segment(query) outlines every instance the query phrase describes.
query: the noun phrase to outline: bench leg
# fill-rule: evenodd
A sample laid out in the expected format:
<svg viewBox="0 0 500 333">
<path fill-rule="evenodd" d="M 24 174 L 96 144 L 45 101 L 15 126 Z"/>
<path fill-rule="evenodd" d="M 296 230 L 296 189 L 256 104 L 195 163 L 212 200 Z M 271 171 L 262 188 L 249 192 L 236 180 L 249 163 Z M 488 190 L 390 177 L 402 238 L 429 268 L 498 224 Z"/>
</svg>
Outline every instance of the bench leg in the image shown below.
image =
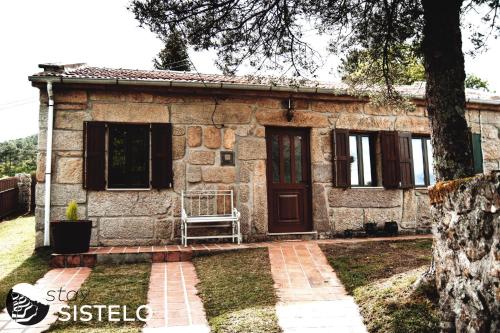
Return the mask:
<svg viewBox="0 0 500 333">
<path fill-rule="evenodd" d="M 240 222 L 241 221 L 237 220 L 237 234 L 238 244 L 241 244 L 241 237 Z"/>
</svg>

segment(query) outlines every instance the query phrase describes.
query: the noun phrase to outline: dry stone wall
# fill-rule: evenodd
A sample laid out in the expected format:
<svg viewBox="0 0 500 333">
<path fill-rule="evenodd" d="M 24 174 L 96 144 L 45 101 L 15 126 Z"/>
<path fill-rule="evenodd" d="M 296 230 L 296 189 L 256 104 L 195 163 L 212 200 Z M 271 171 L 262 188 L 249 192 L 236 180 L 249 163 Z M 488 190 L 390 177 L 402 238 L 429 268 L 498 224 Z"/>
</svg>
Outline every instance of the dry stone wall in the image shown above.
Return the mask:
<svg viewBox="0 0 500 333">
<path fill-rule="evenodd" d="M 445 197 L 444 202 L 434 208 L 436 216 L 436 224 L 433 231 L 435 236 L 434 253 L 437 286 L 440 296 L 440 307 L 442 315 L 442 326 L 445 332 L 500 332 L 500 172 L 495 172 L 487 176 L 479 177 L 459 185 L 458 189 Z"/>
<path fill-rule="evenodd" d="M 430 132 L 424 108 L 419 106 L 413 113 L 375 107 L 359 102 L 346 102 L 341 99 L 322 100 L 306 97 L 296 99 L 293 121 L 287 122 L 282 104 L 283 96 L 251 95 L 244 92 L 228 92 L 215 103 L 214 98 L 195 92 L 166 91 L 143 88 L 129 89 L 61 88 L 56 86 L 52 165 L 53 173 L 51 219 L 64 218 L 64 208 L 70 200 L 78 201 L 80 217 L 93 220 L 92 245 L 147 245 L 172 243 L 178 241 L 180 229 L 180 192 L 184 189 L 234 189 L 236 206 L 241 211 L 244 240 L 266 240 L 268 219 L 266 173 L 266 126 L 310 127 L 313 211 L 313 226 L 321 237 L 329 237 L 349 229 L 359 228 L 366 222 L 398 221 L 401 227 L 412 231 L 429 227 L 429 206 L 426 190 L 385 190 L 381 188 L 343 190 L 332 187 L 332 160 L 331 131 L 335 128 L 372 131 L 387 130 L 409 131 L 424 134 Z M 86 191 L 82 187 L 83 141 L 83 122 L 89 120 L 116 122 L 173 122 L 173 154 L 174 188 L 160 191 Z M 483 138 L 486 170 L 497 168 L 500 157 L 492 146 L 498 143 L 499 113 L 474 111 L 469 119 L 473 130 L 480 130 L 479 121 L 484 121 Z M 37 178 L 37 245 L 41 245 L 43 237 L 43 205 L 47 104 L 47 97 L 41 89 L 40 124 Z M 221 166 L 220 151 L 233 151 L 235 155 L 235 166 Z"/>
</svg>

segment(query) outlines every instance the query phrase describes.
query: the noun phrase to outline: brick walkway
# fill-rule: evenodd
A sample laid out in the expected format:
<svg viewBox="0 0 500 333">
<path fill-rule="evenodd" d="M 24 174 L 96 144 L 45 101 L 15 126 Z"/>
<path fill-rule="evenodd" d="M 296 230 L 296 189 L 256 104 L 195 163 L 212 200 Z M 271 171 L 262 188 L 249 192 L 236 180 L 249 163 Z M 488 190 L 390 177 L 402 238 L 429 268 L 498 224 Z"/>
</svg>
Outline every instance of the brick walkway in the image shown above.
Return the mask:
<svg viewBox="0 0 500 333">
<path fill-rule="evenodd" d="M 285 333 L 306 332 L 316 333 L 323 332 L 330 332 L 341 333 L 345 332 L 354 333 L 367 332 L 362 322 L 362 318 L 352 297 L 347 295 L 341 283 L 336 276 L 316 242 L 282 242 L 269 245 L 269 250 L 272 274 L 279 299 L 277 306 L 277 313 L 280 325 Z"/>
<path fill-rule="evenodd" d="M 203 306 L 201 300 L 197 295 L 196 285 L 198 281 L 194 267 L 191 262 L 164 262 L 160 263 L 153 263 L 152 266 L 148 296 L 148 304 L 153 310 L 153 316 L 147 323 L 144 332 L 164 331 L 173 332 L 204 332 L 208 333 L 210 330 L 207 323 Z"/>
<path fill-rule="evenodd" d="M 43 278 L 39 279 L 35 285 L 42 293 L 42 295 L 46 295 L 47 290 L 58 290 L 62 287 L 65 291 L 72 290 L 77 291 L 90 274 L 91 269 L 82 267 L 80 268 L 73 268 L 53 269 L 46 273 Z M 17 332 L 34 333 L 42 332 L 49 328 L 49 326 L 57 320 L 57 316 L 56 314 L 65 303 L 57 300 L 50 303 L 50 309 L 46 318 L 39 323 L 33 326 L 25 326 L 17 323 L 11 319 L 5 308 L 0 315 L 0 331 L 11 333 Z M 64 293 L 63 298 L 66 296 Z"/>
</svg>

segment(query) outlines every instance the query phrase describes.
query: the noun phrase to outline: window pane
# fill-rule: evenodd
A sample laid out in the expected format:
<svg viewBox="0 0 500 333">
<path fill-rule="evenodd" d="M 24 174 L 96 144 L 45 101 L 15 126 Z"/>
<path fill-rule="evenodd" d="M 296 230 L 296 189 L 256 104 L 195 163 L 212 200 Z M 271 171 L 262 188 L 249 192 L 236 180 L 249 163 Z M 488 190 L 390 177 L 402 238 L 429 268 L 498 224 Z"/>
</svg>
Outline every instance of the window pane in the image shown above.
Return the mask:
<svg viewBox="0 0 500 333">
<path fill-rule="evenodd" d="M 364 185 L 369 186 L 373 185 L 372 180 L 371 164 L 370 147 L 369 137 L 363 136 L 362 139 L 362 145 L 363 165 L 363 169 Z"/>
<path fill-rule="evenodd" d="M 273 135 L 272 138 L 272 154 L 273 182 L 275 183 L 279 183 L 280 181 L 280 166 L 279 145 L 279 139 L 278 135 Z"/>
<path fill-rule="evenodd" d="M 412 147 L 413 157 L 414 173 L 415 185 L 425 185 L 424 167 L 423 156 L 422 143 L 422 139 L 412 139 Z"/>
<path fill-rule="evenodd" d="M 433 162 L 433 153 L 432 146 L 430 140 L 431 139 L 426 139 L 427 150 L 428 154 L 428 161 L 429 175 L 430 185 L 436 184 L 435 183 L 436 181 L 434 173 Z"/>
<path fill-rule="evenodd" d="M 295 182 L 297 183 L 301 183 L 302 181 L 302 137 L 298 136 L 294 136 L 294 144 L 295 164 Z"/>
<path fill-rule="evenodd" d="M 109 155 L 108 162 L 109 166 L 108 183 L 109 187 L 114 188 L 149 188 L 149 126 L 139 125 L 109 125 Z"/>
<path fill-rule="evenodd" d="M 356 140 L 356 136 L 350 136 L 349 138 L 349 142 L 351 161 L 350 165 L 351 171 L 351 185 L 359 185 L 358 166 L 358 161 Z"/>
<path fill-rule="evenodd" d="M 291 157 L 290 152 L 291 154 L 290 147 L 290 140 L 289 136 L 284 136 L 282 137 L 283 145 L 283 152 L 284 172 L 284 182 L 287 183 L 291 183 Z"/>
</svg>

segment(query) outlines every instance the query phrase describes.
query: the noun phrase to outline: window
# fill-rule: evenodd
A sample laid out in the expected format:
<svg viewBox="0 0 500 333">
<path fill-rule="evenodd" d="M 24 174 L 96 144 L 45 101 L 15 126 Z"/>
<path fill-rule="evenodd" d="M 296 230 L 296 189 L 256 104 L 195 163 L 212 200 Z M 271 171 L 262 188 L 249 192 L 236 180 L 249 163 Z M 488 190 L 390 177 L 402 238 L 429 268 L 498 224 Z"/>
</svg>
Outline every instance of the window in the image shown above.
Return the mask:
<svg viewBox="0 0 500 333">
<path fill-rule="evenodd" d="M 149 125 L 134 125 L 108 124 L 108 188 L 149 188 L 149 150 L 150 152 L 149 136 L 150 130 Z"/>
<path fill-rule="evenodd" d="M 124 189 L 160 189 L 171 188 L 173 184 L 172 155 L 172 125 L 168 123 L 136 124 L 108 123 L 96 121 L 85 121 L 84 126 L 84 162 L 83 185 L 87 190 Z"/>
<path fill-rule="evenodd" d="M 367 134 L 350 134 L 349 139 L 350 165 L 350 177 L 352 186 L 374 186 L 376 177 L 374 174 L 374 170 L 373 145 L 371 136 Z"/>
<path fill-rule="evenodd" d="M 434 173 L 432 156 L 432 147 L 429 138 L 423 137 L 413 137 L 412 140 L 413 166 L 414 166 L 414 178 L 415 186 L 428 186 L 432 185 L 436 182 Z"/>
</svg>

